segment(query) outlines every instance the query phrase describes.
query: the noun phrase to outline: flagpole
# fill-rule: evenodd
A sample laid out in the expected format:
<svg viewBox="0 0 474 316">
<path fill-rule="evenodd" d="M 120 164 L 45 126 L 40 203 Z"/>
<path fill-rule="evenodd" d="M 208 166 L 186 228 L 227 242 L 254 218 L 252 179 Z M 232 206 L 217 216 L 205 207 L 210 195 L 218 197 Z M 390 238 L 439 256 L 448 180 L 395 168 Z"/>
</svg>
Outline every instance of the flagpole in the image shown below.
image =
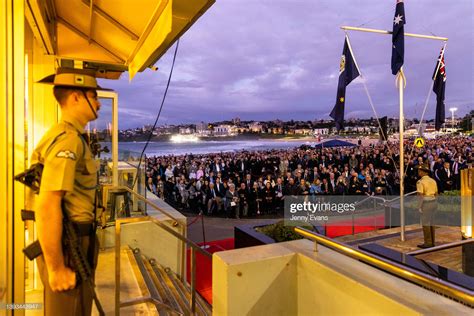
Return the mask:
<svg viewBox="0 0 474 316">
<path fill-rule="evenodd" d="M 383 30 L 377 29 L 364 28 L 347 26 L 341 26 L 340 28 L 344 30 L 360 31 L 365 32 L 377 33 L 381 34 L 385 34 L 389 35 L 392 34 L 392 31 Z M 419 38 L 430 39 L 444 41 L 448 41 L 448 38 L 428 35 L 419 34 L 411 33 L 404 33 L 405 36 Z"/>
<path fill-rule="evenodd" d="M 368 91 L 367 85 L 365 81 L 365 77 L 360 70 L 359 66 L 358 65 L 357 60 L 353 51 L 352 48 L 348 34 L 345 31 L 345 37 L 351 54 L 355 65 L 360 75 L 360 77 L 369 101 L 369 103 L 371 106 L 375 116 L 380 129 L 382 131 L 382 127 L 377 113 L 371 97 Z M 391 148 L 388 148 L 391 158 L 395 165 L 395 162 L 393 158 L 393 154 L 390 149 Z M 388 137 L 384 137 L 386 142 Z M 395 167 L 397 171 L 398 171 L 396 167 L 396 164 Z"/>
<path fill-rule="evenodd" d="M 404 87 L 404 83 L 403 69 L 402 67 L 398 73 L 397 80 L 399 91 L 399 103 L 400 107 L 399 122 L 399 144 L 400 160 L 399 164 L 400 166 L 399 170 L 400 178 L 400 220 L 401 234 L 400 232 L 401 241 L 405 241 L 405 223 L 404 200 L 404 139 L 404 95 L 403 91 Z"/>
</svg>

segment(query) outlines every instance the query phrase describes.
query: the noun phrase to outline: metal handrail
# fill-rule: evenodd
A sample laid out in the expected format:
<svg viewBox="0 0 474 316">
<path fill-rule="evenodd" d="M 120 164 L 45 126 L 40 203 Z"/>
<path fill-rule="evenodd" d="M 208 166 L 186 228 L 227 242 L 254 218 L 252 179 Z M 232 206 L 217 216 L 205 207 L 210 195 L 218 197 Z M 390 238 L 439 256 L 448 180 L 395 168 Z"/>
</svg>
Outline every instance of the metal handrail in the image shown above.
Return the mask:
<svg viewBox="0 0 474 316">
<path fill-rule="evenodd" d="M 120 254 L 121 242 L 120 237 L 122 224 L 144 222 L 151 222 L 155 224 L 178 239 L 191 248 L 191 258 L 190 262 L 191 266 L 191 300 L 190 304 L 191 310 L 194 314 L 196 307 L 196 291 L 195 287 L 196 283 L 196 256 L 195 252 L 197 251 L 208 258 L 212 258 L 212 254 L 201 248 L 195 243 L 184 236 L 184 233 L 181 234 L 170 228 L 161 222 L 154 218 L 149 216 L 144 216 L 142 217 L 120 218 L 115 220 L 115 280 L 116 284 L 115 295 L 115 303 L 116 315 L 120 315 L 119 314 L 121 304 L 120 299 Z M 125 186 L 111 187 L 111 189 L 118 189 L 125 190 L 135 196 L 140 200 L 149 205 L 172 220 L 173 220 L 172 226 L 177 226 L 186 227 L 179 220 L 154 203 Z M 183 257 L 182 265 L 184 266 L 184 255 Z M 183 252 L 184 254 L 185 249 L 184 247 Z"/>
<path fill-rule="evenodd" d="M 390 260 L 384 259 L 364 251 L 346 245 L 342 243 L 328 238 L 320 234 L 305 229 L 300 227 L 295 227 L 295 232 L 315 242 L 315 250 L 317 253 L 317 244 L 318 242 L 325 246 L 334 250 L 344 255 L 371 265 L 382 270 L 395 275 L 401 278 L 439 293 L 463 303 L 474 308 L 474 291 L 469 290 L 428 275 L 397 263 Z"/>
<path fill-rule="evenodd" d="M 376 200 L 381 201 L 381 203 L 385 206 L 400 198 L 401 197 L 397 197 L 389 200 L 379 196 L 378 196 L 371 195 L 366 197 L 362 200 L 355 203 L 357 205 L 355 206 L 360 205 L 370 200 L 374 200 L 374 204 Z M 352 232 L 353 236 L 355 232 L 355 223 L 354 214 L 352 214 Z M 404 195 L 404 196 L 408 196 L 417 193 L 417 191 L 413 191 L 411 192 Z M 376 224 L 375 222 L 374 228 L 376 231 Z M 374 205 L 374 210 L 375 208 L 375 203 Z"/>
<path fill-rule="evenodd" d="M 169 213 L 164 210 L 160 207 L 154 203 L 150 201 L 143 196 L 137 193 L 128 187 L 126 186 L 118 186 L 116 187 L 112 187 L 108 190 L 114 189 L 125 190 L 130 193 L 134 195 L 140 200 L 145 203 L 151 206 L 161 213 L 165 215 L 171 219 L 175 222 L 174 225 L 183 225 L 184 227 L 184 224 L 180 223 L 179 220 Z"/>
<path fill-rule="evenodd" d="M 392 199 L 386 199 L 380 196 L 370 196 L 368 197 L 376 200 L 380 200 L 384 203 L 382 204 L 391 203 L 401 198 L 399 197 L 401 196 L 396 197 Z M 404 194 L 404 197 L 416 194 L 417 192 L 418 191 L 414 191 Z"/>
<path fill-rule="evenodd" d="M 192 241 L 181 235 L 153 217 L 147 216 L 143 217 L 138 217 L 118 219 L 115 222 L 115 315 L 120 315 L 120 307 L 124 305 L 120 302 L 120 268 L 121 228 L 122 224 L 145 222 L 151 222 L 168 232 L 191 247 L 191 300 L 190 304 L 191 310 L 194 314 L 196 307 L 196 287 L 195 289 L 196 281 L 196 257 L 195 252 L 197 251 L 208 258 L 212 258 L 212 254 L 204 250 Z"/>
<path fill-rule="evenodd" d="M 416 250 L 405 253 L 406 255 L 410 255 L 414 256 L 428 253 L 443 250 L 452 248 L 464 245 L 464 244 L 473 243 L 474 239 L 466 239 L 468 240 L 463 240 L 436 246 L 429 248 Z"/>
</svg>

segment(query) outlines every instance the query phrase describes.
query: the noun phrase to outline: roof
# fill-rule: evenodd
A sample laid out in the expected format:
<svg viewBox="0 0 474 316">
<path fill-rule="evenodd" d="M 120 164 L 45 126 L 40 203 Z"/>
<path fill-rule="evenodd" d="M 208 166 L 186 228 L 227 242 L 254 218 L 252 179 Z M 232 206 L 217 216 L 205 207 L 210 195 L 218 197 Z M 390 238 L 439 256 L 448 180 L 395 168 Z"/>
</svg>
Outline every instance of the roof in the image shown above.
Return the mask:
<svg viewBox="0 0 474 316">
<path fill-rule="evenodd" d="M 331 140 L 327 140 L 319 143 L 314 146 L 316 148 L 322 148 L 327 147 L 325 148 L 338 147 L 355 147 L 356 145 L 356 144 L 346 141 L 335 139 Z"/>
<path fill-rule="evenodd" d="M 153 66 L 156 62 L 173 44 L 184 33 L 208 10 L 215 0 L 116 0 L 112 1 L 102 0 L 38 0 L 29 2 L 25 9 L 25 15 L 37 39 L 41 42 L 46 54 L 55 56 L 61 59 L 81 61 L 85 61 L 87 66 L 101 68 L 104 74 L 108 71 L 113 75 L 115 71 L 117 79 L 123 71 L 128 70 L 131 78 L 138 72 Z"/>
</svg>

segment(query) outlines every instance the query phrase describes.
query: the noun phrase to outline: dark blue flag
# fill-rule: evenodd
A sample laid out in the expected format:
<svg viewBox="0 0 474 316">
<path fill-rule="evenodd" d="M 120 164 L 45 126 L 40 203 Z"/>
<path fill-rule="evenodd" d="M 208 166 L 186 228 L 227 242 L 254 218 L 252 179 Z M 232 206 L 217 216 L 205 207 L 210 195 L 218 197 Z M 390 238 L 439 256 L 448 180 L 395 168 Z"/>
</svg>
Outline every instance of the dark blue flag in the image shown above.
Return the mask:
<svg viewBox="0 0 474 316">
<path fill-rule="evenodd" d="M 444 102 L 445 96 L 446 77 L 444 57 L 444 47 L 440 53 L 435 69 L 433 76 L 434 83 L 433 90 L 437 96 L 437 100 L 435 120 L 435 129 L 439 130 L 445 121 L 445 106 Z"/>
<path fill-rule="evenodd" d="M 346 86 L 356 78 L 360 75 L 348 45 L 347 38 L 346 38 L 340 63 L 340 69 L 336 103 L 330 115 L 334 119 L 336 123 L 336 127 L 338 131 L 343 129 Z"/>
<path fill-rule="evenodd" d="M 405 18 L 404 5 L 403 0 L 397 0 L 396 9 L 393 23 L 392 42 L 392 51 L 391 64 L 392 74 L 395 75 L 399 72 L 400 68 L 403 66 L 404 58 L 404 25 L 406 22 Z"/>
</svg>

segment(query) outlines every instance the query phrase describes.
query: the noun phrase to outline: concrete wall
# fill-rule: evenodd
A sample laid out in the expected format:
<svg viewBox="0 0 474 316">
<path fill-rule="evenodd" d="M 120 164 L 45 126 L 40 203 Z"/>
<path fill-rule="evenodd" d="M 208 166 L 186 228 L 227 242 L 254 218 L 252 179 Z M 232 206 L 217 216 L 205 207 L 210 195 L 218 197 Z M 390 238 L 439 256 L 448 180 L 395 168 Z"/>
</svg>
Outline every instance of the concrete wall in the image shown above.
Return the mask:
<svg viewBox="0 0 474 316">
<path fill-rule="evenodd" d="M 296 301 L 297 288 L 296 270 L 297 258 L 292 252 L 276 244 L 227 251 L 216 253 L 213 257 L 213 315 L 295 315 L 297 311 Z"/>
<path fill-rule="evenodd" d="M 409 315 L 432 314 L 468 315 L 472 312 L 470 308 L 384 272 L 322 246 L 318 247 L 318 252 L 313 252 L 313 243 L 307 240 L 300 240 L 290 242 L 218 252 L 213 257 L 213 314 L 218 315 L 381 315 Z"/>
</svg>

